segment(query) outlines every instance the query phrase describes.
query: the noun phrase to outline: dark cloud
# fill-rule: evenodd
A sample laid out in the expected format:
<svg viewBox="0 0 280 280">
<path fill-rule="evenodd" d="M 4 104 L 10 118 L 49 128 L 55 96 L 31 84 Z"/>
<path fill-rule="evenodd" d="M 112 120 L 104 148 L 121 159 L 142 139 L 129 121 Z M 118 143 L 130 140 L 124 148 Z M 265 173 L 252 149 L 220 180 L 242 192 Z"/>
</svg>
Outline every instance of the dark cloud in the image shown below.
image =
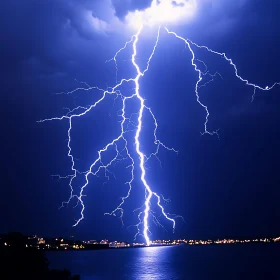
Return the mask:
<svg viewBox="0 0 280 280">
<path fill-rule="evenodd" d="M 234 27 L 238 26 L 238 23 L 242 21 L 243 25 L 247 25 L 248 21 L 252 21 L 252 18 L 247 16 L 249 11 L 252 6 L 250 0 L 225 1 L 221 0 L 199 0 L 198 3 L 199 9 L 196 18 L 195 23 L 199 28 L 199 30 L 208 34 L 211 36 L 211 34 L 222 34 L 227 33 Z"/>
<path fill-rule="evenodd" d="M 142 10 L 147 8 L 151 5 L 152 1 L 153 0 L 112 0 L 112 3 L 114 7 L 116 15 L 118 18 L 123 19 L 125 16 L 129 11 Z"/>
<path fill-rule="evenodd" d="M 85 1 L 63 0 L 58 2 L 53 0 L 40 2 L 36 1 L 20 1 L 12 0 L 0 5 L 4 8 L 0 10 L 0 24 L 5 27 L 1 33 L 1 50 L 0 54 L 2 63 L 4 77 L 18 74 L 21 78 L 27 74 L 26 68 L 31 69 L 37 69 L 39 74 L 50 76 L 57 76 L 56 73 L 61 73 L 69 71 L 69 64 L 73 65 L 76 59 L 78 60 L 89 51 L 94 52 L 95 46 L 101 43 L 103 39 L 98 35 L 106 33 L 107 24 L 106 21 L 112 18 L 113 11 L 110 11 L 110 1 Z"/>
</svg>

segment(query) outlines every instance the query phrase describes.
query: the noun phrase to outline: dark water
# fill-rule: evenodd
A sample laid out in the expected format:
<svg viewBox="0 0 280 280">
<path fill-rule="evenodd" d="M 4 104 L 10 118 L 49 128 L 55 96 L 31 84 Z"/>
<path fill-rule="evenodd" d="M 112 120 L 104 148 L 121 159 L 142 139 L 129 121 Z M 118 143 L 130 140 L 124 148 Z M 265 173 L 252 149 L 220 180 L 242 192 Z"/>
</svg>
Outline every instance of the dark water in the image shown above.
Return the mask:
<svg viewBox="0 0 280 280">
<path fill-rule="evenodd" d="M 190 246 L 183 245 L 172 247 L 155 247 L 124 249 L 103 250 L 97 251 L 84 251 L 50 252 L 47 255 L 51 264 L 51 268 L 56 268 L 60 269 L 67 268 L 74 274 L 79 274 L 82 280 L 116 280 L 120 279 L 159 280 L 240 280 L 262 279 L 267 280 L 275 279 L 280 280 L 280 244 L 258 244 L 224 245 Z"/>
</svg>

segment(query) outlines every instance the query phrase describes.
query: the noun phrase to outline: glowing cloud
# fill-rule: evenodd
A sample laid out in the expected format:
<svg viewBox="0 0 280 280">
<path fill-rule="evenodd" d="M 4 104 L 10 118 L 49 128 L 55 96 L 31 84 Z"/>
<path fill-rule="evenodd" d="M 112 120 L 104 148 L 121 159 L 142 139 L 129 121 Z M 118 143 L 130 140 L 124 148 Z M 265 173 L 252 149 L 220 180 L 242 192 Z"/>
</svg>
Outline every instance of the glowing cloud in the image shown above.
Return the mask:
<svg viewBox="0 0 280 280">
<path fill-rule="evenodd" d="M 142 25 L 151 26 L 149 27 L 160 25 L 184 23 L 191 20 L 194 16 L 196 12 L 197 8 L 197 0 L 153 0 L 150 7 L 142 11 L 129 12 L 125 19 L 128 24 L 130 28 L 138 28 Z"/>
</svg>

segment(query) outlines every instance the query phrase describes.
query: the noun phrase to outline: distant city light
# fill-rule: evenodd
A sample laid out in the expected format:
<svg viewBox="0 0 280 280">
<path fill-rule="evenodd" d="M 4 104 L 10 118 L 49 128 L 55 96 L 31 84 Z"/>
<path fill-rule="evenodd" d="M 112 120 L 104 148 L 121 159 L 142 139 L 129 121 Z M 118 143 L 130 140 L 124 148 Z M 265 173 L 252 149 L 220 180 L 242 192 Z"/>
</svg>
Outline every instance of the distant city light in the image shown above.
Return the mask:
<svg viewBox="0 0 280 280">
<path fill-rule="evenodd" d="M 148 246 L 144 243 L 137 243 L 139 242 L 130 243 L 123 241 L 110 241 L 106 239 L 98 240 L 79 241 L 79 240 L 74 241 L 70 239 L 69 240 L 65 238 L 61 239 L 55 238 L 43 238 L 35 236 L 31 237 L 26 237 L 25 248 L 32 248 L 44 250 L 86 250 L 103 249 L 126 248 L 131 248 L 144 247 Z M 205 240 L 188 239 L 166 240 L 155 240 L 150 242 L 149 246 L 164 246 L 187 245 L 191 246 L 198 245 L 211 245 L 234 244 L 261 243 L 273 243 L 280 242 L 280 237 L 271 238 L 263 237 L 265 238 L 243 239 L 221 239 L 213 240 L 209 239 Z M 0 246 L 13 246 L 6 241 L 10 240 L 3 235 L 0 240 Z"/>
</svg>

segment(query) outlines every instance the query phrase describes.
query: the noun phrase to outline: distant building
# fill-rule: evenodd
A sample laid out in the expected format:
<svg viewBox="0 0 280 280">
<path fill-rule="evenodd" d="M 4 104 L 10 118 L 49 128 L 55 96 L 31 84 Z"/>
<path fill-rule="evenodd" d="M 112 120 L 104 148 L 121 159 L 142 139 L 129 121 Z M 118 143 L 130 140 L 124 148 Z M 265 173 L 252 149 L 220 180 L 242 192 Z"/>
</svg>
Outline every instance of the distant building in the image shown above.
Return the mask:
<svg viewBox="0 0 280 280">
<path fill-rule="evenodd" d="M 117 244 L 119 248 L 120 247 L 128 247 L 131 245 L 125 242 L 121 242 Z"/>
<path fill-rule="evenodd" d="M 110 242 L 109 245 L 109 247 L 114 248 L 121 248 L 130 247 L 130 244 L 129 244 L 125 242 L 121 242 L 113 241 L 115 242 Z"/>
<path fill-rule="evenodd" d="M 143 243 L 133 243 L 133 246 L 136 247 L 141 246 L 141 247 L 146 245 Z"/>
<path fill-rule="evenodd" d="M 116 248 L 117 246 L 117 241 L 113 241 L 115 242 L 110 242 L 109 245 L 109 247 L 113 247 Z"/>
<path fill-rule="evenodd" d="M 85 243 L 90 244 L 96 244 L 94 245 L 99 244 L 96 240 L 95 240 L 90 240 Z"/>
<path fill-rule="evenodd" d="M 47 242 L 42 238 L 38 238 L 37 243 L 38 244 L 44 244 Z"/>
</svg>

